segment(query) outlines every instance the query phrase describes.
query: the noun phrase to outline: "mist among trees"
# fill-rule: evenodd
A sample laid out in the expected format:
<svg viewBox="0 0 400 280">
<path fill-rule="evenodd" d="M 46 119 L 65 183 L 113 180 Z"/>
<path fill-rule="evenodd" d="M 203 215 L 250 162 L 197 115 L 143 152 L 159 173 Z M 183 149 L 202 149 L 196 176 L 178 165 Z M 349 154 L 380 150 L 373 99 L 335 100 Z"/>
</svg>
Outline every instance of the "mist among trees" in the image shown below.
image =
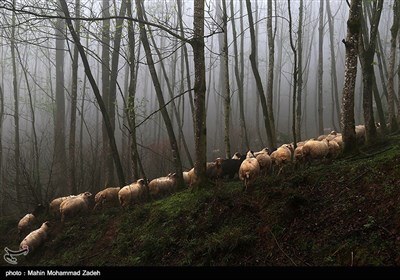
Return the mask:
<svg viewBox="0 0 400 280">
<path fill-rule="evenodd" d="M 302 1 L 269 0 L 265 1 L 201 0 L 187 1 L 115 0 L 70 0 L 47 1 L 39 0 L 5 0 L 0 2 L 1 19 L 0 36 L 0 217 L 22 213 L 37 203 L 47 203 L 54 197 L 88 191 L 94 193 L 106 187 L 122 186 L 140 178 L 150 179 L 173 172 L 179 174 L 194 167 L 202 183 L 205 179 L 205 162 L 220 158 L 230 158 L 236 152 L 278 147 L 284 143 L 294 143 L 336 130 L 343 133 L 345 152 L 357 149 L 354 125 L 366 124 L 366 143 L 371 146 L 382 136 L 375 130 L 378 121 L 384 134 L 397 131 L 400 113 L 400 80 L 398 46 L 399 4 L 394 0 L 361 1 Z"/>
</svg>

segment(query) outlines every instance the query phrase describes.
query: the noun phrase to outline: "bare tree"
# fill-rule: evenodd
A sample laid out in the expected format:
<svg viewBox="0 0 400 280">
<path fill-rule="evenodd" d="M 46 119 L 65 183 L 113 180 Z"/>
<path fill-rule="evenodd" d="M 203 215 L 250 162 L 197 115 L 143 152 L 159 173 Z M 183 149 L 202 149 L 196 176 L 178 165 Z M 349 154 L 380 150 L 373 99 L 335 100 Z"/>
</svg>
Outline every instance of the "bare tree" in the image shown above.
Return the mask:
<svg viewBox="0 0 400 280">
<path fill-rule="evenodd" d="M 180 153 L 178 147 L 176 137 L 173 129 L 171 120 L 167 111 L 165 107 L 165 103 L 161 87 L 154 64 L 151 51 L 149 42 L 147 37 L 145 25 L 143 22 L 144 21 L 143 12 L 140 0 L 136 0 L 136 7 L 138 19 L 141 21 L 139 23 L 141 40 L 146 54 L 146 59 L 156 93 L 161 113 L 167 130 L 170 143 L 172 151 L 172 155 L 174 162 L 176 172 L 178 176 L 178 185 L 183 186 L 182 175 L 182 166 L 180 157 Z"/>
<path fill-rule="evenodd" d="M 64 12 L 66 22 L 69 30 L 78 49 L 84 66 L 85 72 L 91 85 L 102 114 L 108 136 L 109 144 L 111 148 L 112 152 L 112 156 L 115 164 L 119 182 L 121 186 L 125 185 L 124 175 L 117 148 L 111 124 L 104 102 L 102 98 L 98 87 L 94 78 L 92 74 L 91 69 L 86 56 L 85 51 L 81 43 L 79 38 L 76 33 L 69 13 L 67 4 L 66 4 L 65 0 L 59 0 L 61 4 L 62 11 Z"/>
<path fill-rule="evenodd" d="M 383 0 L 374 1 L 374 14 L 371 22 L 370 37 L 368 42 L 367 28 L 365 20 L 361 18 L 363 30 L 360 34 L 359 45 L 359 57 L 362 68 L 363 82 L 363 105 L 364 119 L 366 131 L 366 141 L 369 145 L 376 141 L 377 135 L 373 111 L 373 103 L 372 88 L 374 79 L 371 76 L 375 76 L 373 60 L 374 59 L 376 42 L 377 32 L 380 20 L 383 4 Z"/>
<path fill-rule="evenodd" d="M 342 40 L 346 48 L 345 65 L 345 79 L 342 97 L 341 124 L 344 146 L 343 152 L 346 153 L 352 152 L 357 146 L 355 131 L 354 108 L 354 95 L 357 72 L 358 48 L 358 43 L 361 26 L 361 0 L 351 0 L 349 16 L 347 23 L 347 38 Z"/>
<path fill-rule="evenodd" d="M 276 141 L 273 137 L 270 122 L 269 114 L 273 113 L 268 111 L 267 104 L 263 88 L 261 79 L 256 63 L 256 53 L 255 34 L 254 25 L 250 0 L 246 0 L 246 4 L 248 15 L 250 33 L 251 41 L 251 49 L 250 60 L 253 73 L 256 81 L 257 89 L 260 98 L 260 102 L 262 107 L 264 124 L 266 130 L 268 141 L 268 145 L 273 148 L 276 147 Z"/>
<path fill-rule="evenodd" d="M 296 134 L 300 140 L 301 138 L 301 124 L 302 108 L 301 110 L 302 105 L 303 79 L 303 22 L 303 11 L 304 9 L 303 0 L 300 0 L 299 7 L 299 21 L 297 35 L 297 55 L 298 59 L 297 74 L 297 88 L 296 104 Z"/>
<path fill-rule="evenodd" d="M 272 0 L 268 0 L 267 3 L 267 24 L 268 46 L 268 63 L 267 86 L 266 90 L 267 94 L 267 106 L 269 114 L 269 122 L 271 127 L 272 139 L 276 139 L 276 133 L 275 122 L 273 110 L 273 93 L 274 71 L 274 67 L 275 45 L 275 41 L 276 25 L 273 32 L 272 20 L 273 16 L 272 15 Z"/>
<path fill-rule="evenodd" d="M 204 44 L 204 0 L 194 0 L 193 25 L 194 26 L 193 33 L 193 38 L 190 42 L 193 50 L 194 58 L 195 77 L 194 92 L 195 97 L 194 102 L 195 112 L 194 110 L 195 152 L 196 158 L 194 168 L 197 179 L 196 185 L 200 186 L 205 182 L 207 142 L 206 116 L 205 99 L 206 88 L 205 69 Z"/>
<path fill-rule="evenodd" d="M 76 139 L 76 122 L 77 100 L 78 76 L 78 65 L 79 53 L 76 45 L 74 48 L 72 62 L 72 78 L 71 101 L 70 123 L 69 144 L 69 164 L 68 168 L 69 172 L 69 190 L 72 195 L 78 193 L 76 179 L 76 150 L 75 145 Z M 75 7 L 75 15 L 78 19 L 80 16 L 80 0 L 76 0 Z M 79 39 L 80 33 L 80 21 L 79 19 L 75 21 L 75 29 Z"/>
<path fill-rule="evenodd" d="M 324 22 L 323 18 L 324 12 L 324 1 L 320 1 L 319 16 L 319 30 L 318 59 L 318 77 L 317 81 L 318 85 L 317 89 L 318 103 L 318 134 L 321 135 L 324 133 L 323 112 L 323 46 L 324 26 Z"/>
<path fill-rule="evenodd" d="M 396 47 L 398 32 L 400 21 L 400 5 L 398 1 L 394 1 L 393 6 L 393 22 L 392 26 L 390 30 L 391 31 L 390 52 L 389 62 L 388 77 L 387 85 L 388 97 L 388 112 L 390 131 L 393 132 L 397 131 L 399 127 L 397 121 L 395 114 L 395 109 L 394 105 L 395 105 L 394 99 L 395 95 L 394 88 L 395 63 L 396 59 Z"/>
</svg>

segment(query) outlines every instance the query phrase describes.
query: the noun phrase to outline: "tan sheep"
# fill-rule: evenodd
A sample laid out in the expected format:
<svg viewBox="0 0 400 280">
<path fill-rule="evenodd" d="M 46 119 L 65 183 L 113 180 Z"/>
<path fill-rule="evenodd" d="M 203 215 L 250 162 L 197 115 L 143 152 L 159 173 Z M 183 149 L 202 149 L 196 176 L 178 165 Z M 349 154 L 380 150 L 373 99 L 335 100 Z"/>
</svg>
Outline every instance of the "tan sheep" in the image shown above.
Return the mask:
<svg viewBox="0 0 400 280">
<path fill-rule="evenodd" d="M 279 168 L 278 175 L 282 172 L 284 165 L 285 165 L 291 162 L 291 158 L 293 150 L 293 146 L 290 144 L 283 144 L 283 145 L 276 150 L 277 151 L 272 152 L 270 156 L 272 161 L 273 165 L 278 167 Z"/>
<path fill-rule="evenodd" d="M 23 249 L 27 247 L 29 250 L 29 252 L 33 252 L 35 250 L 44 243 L 44 242 L 48 237 L 50 225 L 51 224 L 47 221 L 43 223 L 39 229 L 35 230 L 30 233 L 21 241 L 20 245 L 20 249 Z"/>
<path fill-rule="evenodd" d="M 183 174 L 183 179 L 185 184 L 190 187 L 195 183 L 196 179 L 195 175 L 194 168 L 193 168 L 188 171 L 184 171 Z"/>
<path fill-rule="evenodd" d="M 98 192 L 95 196 L 95 203 L 94 210 L 99 209 L 111 207 L 115 207 L 119 205 L 118 192 L 119 192 L 121 188 L 119 187 L 110 187 Z"/>
<path fill-rule="evenodd" d="M 329 150 L 328 145 L 328 141 L 325 139 L 321 141 L 309 140 L 303 147 L 302 151 L 304 160 L 309 163 L 314 160 L 323 160 L 328 154 Z"/>
<path fill-rule="evenodd" d="M 241 163 L 239 170 L 239 179 L 244 182 L 244 191 L 247 191 L 247 188 L 253 184 L 256 179 L 259 175 L 260 171 L 260 166 L 252 151 L 248 151 L 246 159 Z"/>
<path fill-rule="evenodd" d="M 258 162 L 260 167 L 260 172 L 266 174 L 270 171 L 272 164 L 272 160 L 269 154 L 269 150 L 268 148 L 264 148 L 264 149 L 258 152 L 254 153 L 254 155 Z"/>
<path fill-rule="evenodd" d="M 336 159 L 341 152 L 341 148 L 338 143 L 334 140 L 335 138 L 333 140 L 329 141 L 328 142 L 328 151 L 327 158 L 332 159 Z"/>
<path fill-rule="evenodd" d="M 357 125 L 356 127 L 355 125 L 355 129 L 356 139 L 358 144 L 364 144 L 365 140 L 365 133 L 366 133 L 365 129 L 365 125 Z"/>
<path fill-rule="evenodd" d="M 33 225 L 36 219 L 36 218 L 32 213 L 28 213 L 30 214 L 26 214 L 23 218 L 21 218 L 18 224 L 18 232 L 20 235 L 25 234 L 31 231 Z"/>
<path fill-rule="evenodd" d="M 93 204 L 93 196 L 90 192 L 86 192 L 76 196 L 63 201 L 60 206 L 61 220 L 61 222 L 65 222 L 67 220 L 77 216 L 78 214 L 85 215 L 89 213 L 92 208 Z"/>
<path fill-rule="evenodd" d="M 145 181 L 144 179 L 140 179 L 135 182 L 120 189 L 119 193 L 118 191 L 118 196 L 120 204 L 123 208 L 127 208 L 135 203 L 139 203 L 144 201 L 146 196 L 146 192 L 145 187 L 146 189 Z"/>
<path fill-rule="evenodd" d="M 69 196 L 61 197 L 53 199 L 49 205 L 49 210 L 51 214 L 55 217 L 59 217 L 60 215 L 60 206 L 62 202 L 66 200 L 77 196 L 75 195 L 71 195 Z"/>
<path fill-rule="evenodd" d="M 167 175 L 169 176 L 157 178 L 150 181 L 149 186 L 149 192 L 151 197 L 154 198 L 160 198 L 173 194 L 176 190 L 176 177 L 177 179 L 176 173 L 171 173 Z"/>
</svg>

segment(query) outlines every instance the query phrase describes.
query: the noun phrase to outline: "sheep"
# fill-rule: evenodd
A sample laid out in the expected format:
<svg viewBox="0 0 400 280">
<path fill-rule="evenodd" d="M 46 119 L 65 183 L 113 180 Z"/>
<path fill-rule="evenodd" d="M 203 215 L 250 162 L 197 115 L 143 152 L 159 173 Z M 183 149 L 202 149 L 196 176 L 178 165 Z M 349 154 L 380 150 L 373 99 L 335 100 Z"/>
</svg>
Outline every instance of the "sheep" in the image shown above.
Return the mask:
<svg viewBox="0 0 400 280">
<path fill-rule="evenodd" d="M 222 177 L 228 176 L 231 180 L 232 179 L 235 177 L 235 174 L 238 174 L 241 163 L 245 160 L 246 156 L 244 154 L 243 156 L 239 153 L 237 151 L 231 159 L 227 159 L 223 160 L 221 164 L 222 170 Z"/>
<path fill-rule="evenodd" d="M 69 196 L 61 197 L 53 199 L 50 203 L 49 206 L 49 210 L 51 214 L 55 217 L 59 217 L 60 215 L 60 206 L 62 202 L 68 199 L 76 197 L 76 195 L 71 195 Z"/>
<path fill-rule="evenodd" d="M 337 157 L 341 152 L 341 148 L 339 144 L 334 140 L 335 138 L 334 139 L 330 141 L 326 141 L 328 142 L 328 151 L 327 158 L 332 159 L 336 159 Z"/>
<path fill-rule="evenodd" d="M 22 218 L 20 220 L 18 224 L 18 231 L 19 235 L 25 234 L 31 230 L 36 218 L 32 213 L 28 213 Z"/>
<path fill-rule="evenodd" d="M 206 176 L 207 178 L 215 180 L 221 178 L 223 175 L 222 162 L 223 164 L 224 159 L 220 158 L 218 158 L 213 162 L 207 162 L 206 165 Z"/>
<path fill-rule="evenodd" d="M 32 252 L 38 248 L 38 247 L 44 243 L 44 242 L 48 237 L 50 225 L 51 224 L 47 221 L 42 224 L 40 228 L 33 231 L 26 236 L 21 242 L 19 247 L 22 249 L 28 248 L 29 252 Z"/>
<path fill-rule="evenodd" d="M 308 141 L 303 147 L 302 151 L 303 157 L 306 162 L 311 163 L 311 160 L 316 160 L 318 159 L 323 160 L 328 154 L 329 150 L 328 145 L 328 141 L 325 139 L 321 141 L 312 140 Z"/>
<path fill-rule="evenodd" d="M 365 125 L 358 125 L 356 126 L 355 127 L 356 139 L 358 144 L 364 144 L 365 140 Z"/>
<path fill-rule="evenodd" d="M 294 152 L 294 160 L 297 166 L 297 163 L 299 163 L 303 161 L 303 156 L 302 152 L 303 150 L 304 144 L 299 146 L 297 146 Z"/>
<path fill-rule="evenodd" d="M 244 160 L 240 166 L 239 173 L 239 177 L 241 181 L 244 181 L 244 191 L 247 191 L 247 188 L 252 185 L 255 180 L 258 176 L 260 172 L 260 167 L 259 163 L 255 157 L 254 156 L 253 152 L 250 150 L 247 154 L 246 159 Z"/>
<path fill-rule="evenodd" d="M 264 148 L 264 149 L 258 152 L 254 153 L 254 155 L 258 162 L 260 167 L 260 172 L 267 174 L 271 168 L 272 164 L 272 160 L 269 154 L 269 150 L 268 148 Z"/>
<path fill-rule="evenodd" d="M 293 146 L 290 144 L 283 144 L 283 145 L 276 150 L 277 151 L 272 152 L 270 156 L 272 161 L 272 164 L 278 167 L 279 168 L 278 175 L 282 172 L 284 165 L 290 162 L 291 162 L 291 158 L 293 150 Z"/>
<path fill-rule="evenodd" d="M 35 207 L 35 208 L 32 212 L 27 214 L 23 217 L 22 217 L 18 223 L 18 231 L 19 235 L 26 234 L 31 231 L 32 228 L 34 224 L 37 219 L 37 217 L 44 209 L 43 205 L 40 204 Z"/>
<path fill-rule="evenodd" d="M 195 183 L 196 179 L 195 172 L 194 173 L 194 168 L 193 168 L 188 171 L 184 171 L 183 173 L 183 177 L 184 183 L 190 187 Z"/>
<path fill-rule="evenodd" d="M 121 188 L 119 192 L 118 191 L 118 196 L 120 204 L 123 208 L 127 208 L 133 204 L 135 203 L 139 203 L 145 200 L 146 194 L 145 188 L 146 188 L 145 180 L 144 179 L 140 179 L 122 188 Z"/>
<path fill-rule="evenodd" d="M 118 192 L 119 192 L 121 188 L 119 187 L 110 187 L 98 192 L 95 196 L 95 203 L 94 210 L 101 208 L 110 207 L 114 207 L 119 205 Z"/>
<path fill-rule="evenodd" d="M 149 184 L 149 189 L 150 197 L 155 198 L 159 198 L 164 197 L 170 195 L 176 191 L 176 186 L 177 188 L 176 181 L 177 177 L 176 173 L 171 173 L 166 176 L 167 177 L 162 177 L 151 180 Z"/>
<path fill-rule="evenodd" d="M 88 214 L 90 211 L 92 207 L 93 203 L 93 196 L 90 192 L 86 192 L 74 197 L 73 197 L 62 202 L 60 206 L 61 220 L 62 224 L 63 223 L 67 220 L 72 218 L 78 215 L 79 214 Z"/>
</svg>

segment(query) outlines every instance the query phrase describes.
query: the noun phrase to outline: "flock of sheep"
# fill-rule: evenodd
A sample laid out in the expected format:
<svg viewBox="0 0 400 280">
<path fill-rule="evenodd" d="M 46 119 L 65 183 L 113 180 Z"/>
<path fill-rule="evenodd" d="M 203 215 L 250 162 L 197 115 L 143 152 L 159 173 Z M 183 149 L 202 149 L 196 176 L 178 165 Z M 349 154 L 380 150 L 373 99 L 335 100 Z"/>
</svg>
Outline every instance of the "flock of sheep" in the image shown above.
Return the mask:
<svg viewBox="0 0 400 280">
<path fill-rule="evenodd" d="M 233 179 L 236 174 L 244 184 L 244 190 L 251 186 L 258 177 L 275 171 L 279 175 L 287 164 L 292 162 L 296 164 L 303 163 L 309 164 L 313 162 L 320 162 L 326 159 L 334 159 L 341 153 L 343 145 L 342 134 L 333 131 L 329 134 L 297 143 L 296 150 L 293 144 L 284 144 L 271 153 L 267 147 L 258 152 L 248 151 L 246 155 L 236 154 L 230 159 L 217 158 L 214 162 L 208 162 L 206 168 L 206 175 L 211 181 L 228 177 Z M 126 208 L 145 201 L 149 197 L 155 199 L 161 198 L 173 194 L 177 189 L 177 176 L 174 172 L 166 176 L 154 179 L 146 184 L 145 179 L 140 179 L 124 187 L 110 187 L 98 192 L 95 197 L 89 192 L 56 198 L 49 203 L 49 211 L 54 217 L 61 218 L 62 223 L 75 217 L 86 215 L 92 210 L 120 206 Z M 41 207 L 30 213 L 25 215 L 18 223 L 19 236 L 29 233 L 20 244 L 21 249 L 28 248 L 30 252 L 35 250 L 47 239 L 51 225 L 49 221 L 44 222 L 39 229 L 30 232 L 40 209 Z M 193 168 L 182 173 L 185 184 L 189 187 L 196 183 L 196 175 Z M 360 125 L 355 128 L 357 141 L 361 144 L 365 141 L 365 125 Z"/>
</svg>

